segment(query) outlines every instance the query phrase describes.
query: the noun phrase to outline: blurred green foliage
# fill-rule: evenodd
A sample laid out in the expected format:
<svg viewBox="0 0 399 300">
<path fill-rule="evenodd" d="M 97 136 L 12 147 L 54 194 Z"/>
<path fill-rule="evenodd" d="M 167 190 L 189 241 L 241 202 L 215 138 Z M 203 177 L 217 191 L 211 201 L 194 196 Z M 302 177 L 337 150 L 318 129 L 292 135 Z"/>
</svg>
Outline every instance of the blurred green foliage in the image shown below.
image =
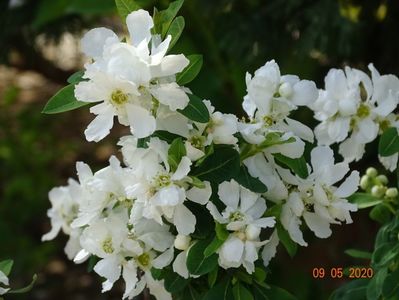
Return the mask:
<svg viewBox="0 0 399 300">
<path fill-rule="evenodd" d="M 242 114 L 240 106 L 245 90 L 245 72 L 252 72 L 270 59 L 275 59 L 280 65 L 283 73 L 293 73 L 305 78 L 315 80 L 321 87 L 327 70 L 332 67 L 341 67 L 346 64 L 365 69 L 369 62 L 373 62 L 382 73 L 399 73 L 399 2 L 392 0 L 349 1 L 315 0 L 219 0 L 186 0 L 181 12 L 185 19 L 185 31 L 175 47 L 174 52 L 204 55 L 204 65 L 198 78 L 188 85 L 197 95 L 212 100 L 218 110 Z M 63 241 L 41 244 L 40 237 L 47 229 L 46 210 L 49 206 L 47 194 L 52 186 L 65 184 L 67 177 L 73 175 L 74 159 L 90 160 L 93 151 L 98 145 L 87 146 L 83 139 L 83 122 L 76 122 L 76 112 L 55 117 L 39 114 L 47 99 L 43 99 L 30 103 L 17 103 L 20 89 L 12 86 L 0 91 L 0 209 L 0 258 L 12 257 L 16 262 L 16 273 L 31 275 L 39 269 L 43 268 L 50 257 L 61 254 Z M 34 70 L 54 82 L 64 84 L 67 77 L 77 70 L 64 70 L 45 58 L 35 42 L 38 36 L 44 36 L 49 41 L 58 41 L 63 32 L 68 32 L 80 36 L 84 29 L 96 26 L 112 26 L 123 28 L 114 17 L 116 9 L 113 0 L 1 0 L 0 8 L 0 64 L 12 66 L 20 70 Z M 300 276 L 300 268 L 286 269 L 293 260 L 283 255 L 272 268 L 271 281 L 285 287 L 298 294 L 300 299 L 324 299 L 331 287 L 322 282 L 315 282 L 309 274 Z M 334 258 L 342 256 L 343 250 L 342 244 L 334 239 L 348 240 L 345 229 L 332 236 L 328 246 Z M 153 6 L 165 8 L 170 1 L 139 0 L 138 4 L 151 11 Z M 361 240 L 362 246 L 370 246 L 373 239 L 369 237 Z M 300 250 L 298 259 L 307 258 L 308 253 Z M 306 113 L 298 117 L 309 121 L 309 117 Z M 318 253 L 319 248 L 314 248 L 310 253 Z M 374 225 L 366 225 L 370 232 Z"/>
</svg>

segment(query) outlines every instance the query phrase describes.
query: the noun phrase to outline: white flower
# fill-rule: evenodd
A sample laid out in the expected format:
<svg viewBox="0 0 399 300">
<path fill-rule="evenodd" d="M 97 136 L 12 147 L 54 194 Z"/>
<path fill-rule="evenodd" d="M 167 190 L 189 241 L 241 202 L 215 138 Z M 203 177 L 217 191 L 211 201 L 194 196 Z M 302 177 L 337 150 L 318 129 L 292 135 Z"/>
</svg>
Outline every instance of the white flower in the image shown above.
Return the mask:
<svg viewBox="0 0 399 300">
<path fill-rule="evenodd" d="M 229 182 L 224 182 L 219 185 L 218 195 L 220 200 L 227 206 L 221 214 L 212 202 L 207 203 L 207 207 L 215 220 L 221 224 L 225 224 L 227 230 L 231 232 L 228 238 L 218 250 L 219 258 L 219 265 L 224 268 L 244 266 L 249 274 L 254 271 L 254 263 L 258 258 L 258 249 L 268 241 L 261 241 L 259 236 L 262 228 L 273 227 L 275 223 L 274 217 L 262 218 L 263 214 L 266 209 L 266 201 L 257 194 L 252 192 L 241 186 L 233 180 Z"/>
<path fill-rule="evenodd" d="M 9 280 L 7 276 L 0 270 L 0 284 L 2 284 L 6 286 L 10 285 L 9 284 Z M 10 289 L 10 288 L 1 287 L 0 285 L 0 295 L 3 295 L 7 293 Z"/>
<path fill-rule="evenodd" d="M 114 32 L 104 28 L 97 28 L 88 32 L 82 39 L 82 48 L 85 54 L 95 60 L 92 64 L 85 64 L 86 70 L 84 78 L 90 80 L 81 82 L 75 86 L 75 96 L 79 101 L 88 102 L 101 102 L 89 110 L 97 116 L 84 132 L 88 141 L 98 141 L 104 138 L 109 132 L 113 125 L 113 119 L 116 115 L 120 123 L 130 127 L 132 134 L 139 138 L 146 137 L 152 134 L 156 127 L 155 116 L 159 105 L 164 105 L 173 111 L 184 108 L 190 101 L 184 89 L 176 84 L 174 75 L 184 69 L 190 62 L 182 55 L 166 55 L 171 39 L 170 35 L 161 43 L 159 37 L 151 35 L 151 30 L 154 25 L 151 16 L 145 10 L 139 10 L 129 14 L 126 21 L 130 35 L 130 43 L 120 42 Z M 148 48 L 151 41 L 151 50 Z"/>
<path fill-rule="evenodd" d="M 348 164 L 345 162 L 335 164 L 334 159 L 333 152 L 329 147 L 319 146 L 312 150 L 311 155 L 312 173 L 305 179 L 299 178 L 291 174 L 289 170 L 278 167 L 280 174 L 285 182 L 291 186 L 291 191 L 286 202 L 283 206 L 281 216 L 281 222 L 292 238 L 295 242 L 303 246 L 307 246 L 307 244 L 303 239 L 302 233 L 300 229 L 301 217 L 303 217 L 307 225 L 315 234 L 318 238 L 328 238 L 331 234 L 330 224 L 340 224 L 343 220 L 350 224 L 352 220 L 349 212 L 357 211 L 357 206 L 348 202 L 345 198 L 353 194 L 358 188 L 360 179 L 358 171 L 353 171 L 347 179 L 337 188 L 333 185 L 342 179 L 349 170 Z"/>
</svg>

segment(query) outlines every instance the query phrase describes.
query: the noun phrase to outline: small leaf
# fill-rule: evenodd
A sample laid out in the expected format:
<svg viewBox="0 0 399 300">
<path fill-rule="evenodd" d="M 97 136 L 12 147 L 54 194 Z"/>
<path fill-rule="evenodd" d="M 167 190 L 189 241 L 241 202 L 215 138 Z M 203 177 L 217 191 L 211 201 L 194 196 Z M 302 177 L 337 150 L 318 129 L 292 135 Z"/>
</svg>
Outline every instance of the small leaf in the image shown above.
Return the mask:
<svg viewBox="0 0 399 300">
<path fill-rule="evenodd" d="M 377 205 L 370 211 L 369 215 L 371 219 L 383 224 L 389 221 L 391 217 L 391 213 L 389 209 L 383 204 L 382 203 Z"/>
<path fill-rule="evenodd" d="M 140 6 L 133 0 L 115 0 L 115 2 L 117 9 L 118 13 L 123 19 L 124 20 L 130 13 L 139 9 L 140 9 Z"/>
<path fill-rule="evenodd" d="M 80 70 L 76 72 L 75 73 L 68 77 L 67 82 L 71 84 L 75 84 L 79 82 L 84 80 L 83 77 L 83 76 L 85 72 L 84 70 Z"/>
<path fill-rule="evenodd" d="M 154 29 L 155 33 L 160 34 L 162 34 L 161 35 L 163 39 L 166 35 L 170 27 L 173 20 L 176 16 L 182 6 L 184 2 L 184 0 L 179 0 L 172 2 L 167 9 L 160 11 L 156 11 L 153 18 L 154 20 Z"/>
<path fill-rule="evenodd" d="M 375 197 L 370 194 L 366 193 L 356 193 L 348 197 L 349 202 L 356 204 L 360 210 L 361 209 L 366 208 L 378 205 L 378 204 L 382 203 L 382 200 Z"/>
<path fill-rule="evenodd" d="M 248 171 L 247 167 L 243 164 L 240 169 L 240 172 L 234 178 L 239 184 L 252 191 L 256 193 L 263 193 L 267 192 L 267 187 L 257 178 L 251 176 Z"/>
<path fill-rule="evenodd" d="M 190 94 L 188 96 L 190 100 L 187 106 L 182 110 L 177 110 L 177 111 L 191 120 L 194 121 L 201 123 L 205 123 L 209 122 L 209 118 L 210 118 L 208 109 L 207 108 L 200 98 L 194 95 Z"/>
<path fill-rule="evenodd" d="M 390 156 L 398 152 L 399 152 L 399 136 L 396 128 L 387 128 L 381 136 L 379 142 L 379 154 L 382 156 Z"/>
<path fill-rule="evenodd" d="M 276 286 L 270 285 L 268 288 L 260 286 L 256 284 L 252 286 L 254 291 L 255 300 L 297 300 L 297 298 L 285 290 Z"/>
<path fill-rule="evenodd" d="M 170 146 L 168 152 L 168 162 L 172 170 L 175 171 L 177 168 L 182 158 L 186 155 L 186 151 L 185 146 L 183 140 L 179 137 L 174 140 Z"/>
<path fill-rule="evenodd" d="M 201 240 L 196 242 L 190 249 L 188 253 L 186 262 L 188 270 L 191 274 L 196 275 L 202 275 L 206 274 L 210 272 L 217 267 L 218 263 L 218 255 L 214 254 L 208 257 L 204 257 L 204 251 L 209 244 L 209 239 L 205 240 Z"/>
<path fill-rule="evenodd" d="M 264 282 L 266 278 L 266 274 L 265 270 L 261 269 L 263 268 L 256 267 L 255 269 L 255 273 L 254 271 L 253 276 L 257 282 L 263 283 Z"/>
<path fill-rule="evenodd" d="M 178 293 L 184 289 L 189 282 L 188 280 L 171 271 L 170 271 L 165 274 L 164 279 L 164 284 L 165 288 L 168 292 L 173 293 L 173 294 Z"/>
<path fill-rule="evenodd" d="M 215 235 L 215 237 L 212 241 L 207 247 L 204 251 L 204 256 L 207 257 L 211 256 L 212 254 L 216 253 L 217 250 L 223 245 L 224 241 L 223 240 L 219 240 Z"/>
<path fill-rule="evenodd" d="M 373 277 L 370 281 L 367 288 L 367 299 L 379 299 L 382 293 L 383 284 L 385 279 L 387 275 L 387 268 L 385 268 L 378 270 L 378 271 Z"/>
<path fill-rule="evenodd" d="M 215 229 L 216 235 L 218 239 L 223 241 L 227 240 L 228 237 L 230 233 L 227 231 L 226 226 L 226 225 L 221 224 L 215 221 Z"/>
<path fill-rule="evenodd" d="M 166 143 L 171 144 L 175 139 L 180 137 L 182 138 L 181 136 L 164 130 L 156 130 L 152 135 L 153 137 L 157 137 L 162 140 L 168 142 Z"/>
<path fill-rule="evenodd" d="M 1 271 L 7 276 L 9 276 L 10 272 L 11 272 L 14 261 L 10 259 L 9 259 L 0 262 L 0 271 Z"/>
<path fill-rule="evenodd" d="M 227 278 L 214 286 L 210 289 L 208 291 L 205 295 L 203 299 L 204 300 L 231 300 L 232 298 L 232 294 L 230 280 Z"/>
<path fill-rule="evenodd" d="M 308 178 L 308 170 L 305 158 L 303 156 L 299 158 L 293 159 L 285 156 L 279 153 L 277 153 L 273 155 L 277 161 L 290 168 L 295 174 L 304 179 Z"/>
<path fill-rule="evenodd" d="M 383 296 L 387 298 L 384 299 L 388 299 L 389 297 L 397 296 L 399 295 L 399 269 L 396 269 L 395 271 L 389 274 L 388 275 L 383 282 L 382 291 Z"/>
<path fill-rule="evenodd" d="M 282 243 L 290 256 L 293 257 L 294 257 L 297 251 L 298 246 L 297 245 L 290 237 L 288 232 L 278 223 L 276 226 L 278 235 L 279 238 Z"/>
<path fill-rule="evenodd" d="M 81 102 L 77 100 L 74 95 L 74 86 L 75 85 L 71 84 L 59 90 L 53 97 L 52 96 L 45 106 L 42 113 L 49 114 L 53 114 L 60 113 L 76 109 L 89 104 L 88 102 Z"/>
<path fill-rule="evenodd" d="M 355 258 L 366 259 L 368 260 L 371 259 L 372 255 L 372 253 L 365 251 L 354 249 L 349 249 L 345 251 L 345 255 L 346 254 L 350 256 Z"/>
<path fill-rule="evenodd" d="M 171 35 L 172 37 L 171 41 L 169 45 L 169 50 L 173 48 L 173 47 L 179 39 L 184 29 L 185 25 L 185 21 L 183 17 L 181 15 L 174 20 L 173 21 L 167 33 L 167 35 Z"/>
<path fill-rule="evenodd" d="M 35 274 L 32 279 L 32 282 L 27 286 L 23 288 L 10 290 L 8 293 L 11 294 L 19 294 L 28 292 L 33 288 L 34 284 L 35 283 L 37 279 L 37 275 Z"/>
<path fill-rule="evenodd" d="M 372 256 L 372 263 L 377 267 L 383 267 L 387 266 L 399 256 L 399 242 L 388 242 L 381 245 L 377 248 L 375 250 Z"/>
<path fill-rule="evenodd" d="M 215 268 L 213 271 L 208 274 L 208 284 L 211 289 L 215 284 L 217 280 L 218 274 L 218 272 L 219 268 Z"/>
<path fill-rule="evenodd" d="M 192 175 L 196 176 L 202 180 L 207 180 L 217 184 L 229 180 L 237 175 L 239 171 L 240 165 L 240 160 L 238 152 L 232 148 L 228 146 L 219 146 L 221 147 L 215 148 L 214 153 L 204 160 L 204 162 L 197 168 L 192 171 Z"/>
<path fill-rule="evenodd" d="M 253 300 L 253 296 L 252 295 L 243 285 L 238 282 L 233 287 L 233 292 L 234 300 Z"/>
<path fill-rule="evenodd" d="M 202 67 L 203 63 L 203 56 L 198 54 L 188 55 L 187 57 L 190 62 L 188 66 L 181 72 L 176 76 L 176 82 L 180 85 L 185 85 L 191 82 L 199 73 Z"/>
</svg>

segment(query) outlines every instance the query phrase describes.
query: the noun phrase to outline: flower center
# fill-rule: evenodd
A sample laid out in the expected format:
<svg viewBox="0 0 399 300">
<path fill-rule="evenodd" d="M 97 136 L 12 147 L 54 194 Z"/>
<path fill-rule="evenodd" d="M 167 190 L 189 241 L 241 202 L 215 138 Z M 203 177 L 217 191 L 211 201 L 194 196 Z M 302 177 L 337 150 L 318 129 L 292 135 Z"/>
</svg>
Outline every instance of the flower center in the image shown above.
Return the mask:
<svg viewBox="0 0 399 300">
<path fill-rule="evenodd" d="M 169 174 L 161 174 L 156 178 L 155 183 L 158 189 L 159 188 L 165 187 L 171 184 L 171 178 Z"/>
<path fill-rule="evenodd" d="M 198 149 L 204 148 L 203 147 L 205 141 L 205 137 L 201 136 L 194 136 L 190 138 L 190 142 L 192 146 Z"/>
<path fill-rule="evenodd" d="M 141 265 L 145 267 L 147 267 L 150 263 L 150 257 L 148 253 L 144 253 L 139 256 L 138 256 L 137 260 L 140 264 Z"/>
<path fill-rule="evenodd" d="M 126 103 L 128 100 L 128 95 L 124 93 L 120 90 L 116 90 L 112 92 L 111 96 L 111 100 L 114 104 L 119 105 Z"/>
<path fill-rule="evenodd" d="M 244 216 L 241 212 L 237 211 L 232 213 L 231 213 L 229 217 L 229 219 L 231 222 L 238 221 L 243 221 L 244 217 Z"/>
<path fill-rule="evenodd" d="M 360 105 L 357 111 L 357 116 L 360 118 L 365 118 L 369 116 L 370 114 L 370 110 L 369 106 L 368 106 L 364 104 L 360 104 Z"/>
<path fill-rule="evenodd" d="M 379 125 L 380 125 L 380 128 L 382 132 L 386 130 L 390 127 L 390 121 L 388 120 L 382 120 Z"/>
<path fill-rule="evenodd" d="M 268 127 L 272 126 L 274 122 L 273 118 L 269 116 L 265 115 L 264 117 L 263 115 L 263 121 L 265 126 Z"/>
<path fill-rule="evenodd" d="M 113 238 L 109 237 L 105 239 L 102 244 L 103 251 L 108 254 L 112 254 L 114 251 L 114 249 L 112 243 L 112 239 Z"/>
</svg>

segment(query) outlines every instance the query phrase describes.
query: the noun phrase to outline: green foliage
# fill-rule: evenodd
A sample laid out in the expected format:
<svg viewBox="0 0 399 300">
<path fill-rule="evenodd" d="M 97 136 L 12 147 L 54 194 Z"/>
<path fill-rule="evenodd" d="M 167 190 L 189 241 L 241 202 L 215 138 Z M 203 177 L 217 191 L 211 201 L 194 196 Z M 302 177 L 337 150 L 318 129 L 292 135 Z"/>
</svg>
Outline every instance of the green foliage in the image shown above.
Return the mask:
<svg viewBox="0 0 399 300">
<path fill-rule="evenodd" d="M 115 0 L 115 2 L 119 15 L 124 19 L 132 12 L 137 10 L 141 8 L 140 7 L 135 1 L 136 0 Z"/>
<path fill-rule="evenodd" d="M 201 123 L 205 123 L 209 121 L 209 113 L 207 108 L 200 98 L 194 95 L 190 94 L 189 96 L 190 100 L 187 106 L 182 110 L 178 110 L 181 114 L 185 116 L 191 120 Z"/>
<path fill-rule="evenodd" d="M 355 258 L 366 259 L 368 260 L 372 258 L 372 253 L 360 250 L 354 249 L 349 249 L 345 251 L 346 254 L 350 256 Z"/>
<path fill-rule="evenodd" d="M 82 70 L 76 72 L 75 73 L 68 77 L 67 82 L 71 84 L 75 84 L 83 80 L 84 71 Z"/>
<path fill-rule="evenodd" d="M 248 172 L 248 170 L 246 166 L 245 165 L 241 165 L 239 173 L 238 173 L 234 178 L 239 184 L 252 191 L 256 193 L 263 193 L 267 192 L 267 187 L 260 180 L 256 178 L 251 176 Z"/>
<path fill-rule="evenodd" d="M 246 287 L 238 282 L 233 286 L 232 293 L 233 291 L 233 294 L 234 300 L 252 300 L 254 299 L 252 295 L 249 290 L 245 288 Z"/>
<path fill-rule="evenodd" d="M 183 17 L 181 16 L 179 16 L 175 19 L 174 19 L 167 33 L 167 35 L 171 35 L 172 37 L 169 47 L 169 49 L 172 49 L 173 47 L 179 39 L 183 31 L 185 26 L 185 22 Z"/>
<path fill-rule="evenodd" d="M 70 84 L 60 90 L 52 97 L 50 99 L 45 106 L 42 113 L 49 114 L 53 114 L 60 113 L 76 109 L 89 104 L 88 102 L 81 102 L 76 99 L 74 95 L 74 84 Z"/>
<path fill-rule="evenodd" d="M 372 207 L 382 203 L 383 202 L 382 200 L 375 197 L 368 193 L 356 193 L 352 195 L 347 199 L 352 203 L 353 203 L 357 205 L 359 209 L 362 209 Z"/>
<path fill-rule="evenodd" d="M 10 259 L 8 260 L 0 261 L 0 271 L 2 271 L 6 276 L 10 276 L 9 275 L 12 269 L 13 263 L 14 263 L 12 259 L 11 261 Z"/>
<path fill-rule="evenodd" d="M 156 33 L 160 34 L 164 38 L 166 35 L 174 19 L 182 6 L 184 2 L 184 0 L 179 0 L 172 2 L 167 9 L 160 11 L 155 10 L 153 18 L 154 18 L 154 29 Z"/>
<path fill-rule="evenodd" d="M 176 170 L 181 160 L 186 154 L 186 149 L 183 141 L 181 137 L 174 139 L 170 146 L 168 152 L 168 159 L 169 167 L 170 165 L 172 171 Z"/>
<path fill-rule="evenodd" d="M 203 275 L 208 273 L 212 271 L 213 269 L 218 267 L 218 258 L 216 254 L 206 257 L 204 254 L 205 249 L 209 246 L 209 240 L 199 240 L 190 248 L 187 257 L 187 267 L 190 273 L 194 275 Z"/>
<path fill-rule="evenodd" d="M 305 158 L 303 156 L 299 158 L 293 159 L 285 156 L 279 153 L 275 153 L 274 156 L 277 162 L 278 162 L 291 169 L 295 174 L 304 179 L 308 177 L 308 170 Z"/>
<path fill-rule="evenodd" d="M 297 245 L 290 237 L 288 233 L 281 225 L 282 224 L 277 223 L 276 225 L 278 236 L 280 240 L 284 246 L 288 253 L 291 257 L 295 256 L 295 255 L 297 251 Z"/>
<path fill-rule="evenodd" d="M 163 276 L 164 280 L 165 289 L 171 293 L 175 294 L 181 292 L 186 286 L 189 282 L 188 280 L 171 271 L 165 273 L 164 278 Z"/>
<path fill-rule="evenodd" d="M 229 234 L 224 225 L 220 224 L 217 222 L 215 222 L 215 231 L 216 233 L 214 238 L 210 244 L 208 245 L 204 251 L 204 257 L 208 257 L 215 253 L 222 245 L 227 239 L 229 235 Z"/>
<path fill-rule="evenodd" d="M 240 161 L 238 152 L 229 146 L 220 146 L 215 148 L 214 153 L 205 159 L 201 165 L 193 170 L 192 174 L 202 180 L 207 180 L 211 182 L 218 183 L 229 180 L 233 178 L 238 174 L 240 166 Z"/>
<path fill-rule="evenodd" d="M 381 137 L 380 138 L 379 144 L 378 151 L 381 156 L 390 156 L 398 152 L 399 152 L 399 136 L 396 128 L 390 128 L 386 130 L 385 130 Z"/>
<path fill-rule="evenodd" d="M 199 73 L 201 70 L 203 63 L 203 56 L 198 54 L 195 54 L 187 56 L 188 61 L 189 59 L 189 64 L 181 73 L 177 74 L 176 78 L 176 82 L 180 85 L 185 85 L 189 83 L 196 78 Z"/>
</svg>

